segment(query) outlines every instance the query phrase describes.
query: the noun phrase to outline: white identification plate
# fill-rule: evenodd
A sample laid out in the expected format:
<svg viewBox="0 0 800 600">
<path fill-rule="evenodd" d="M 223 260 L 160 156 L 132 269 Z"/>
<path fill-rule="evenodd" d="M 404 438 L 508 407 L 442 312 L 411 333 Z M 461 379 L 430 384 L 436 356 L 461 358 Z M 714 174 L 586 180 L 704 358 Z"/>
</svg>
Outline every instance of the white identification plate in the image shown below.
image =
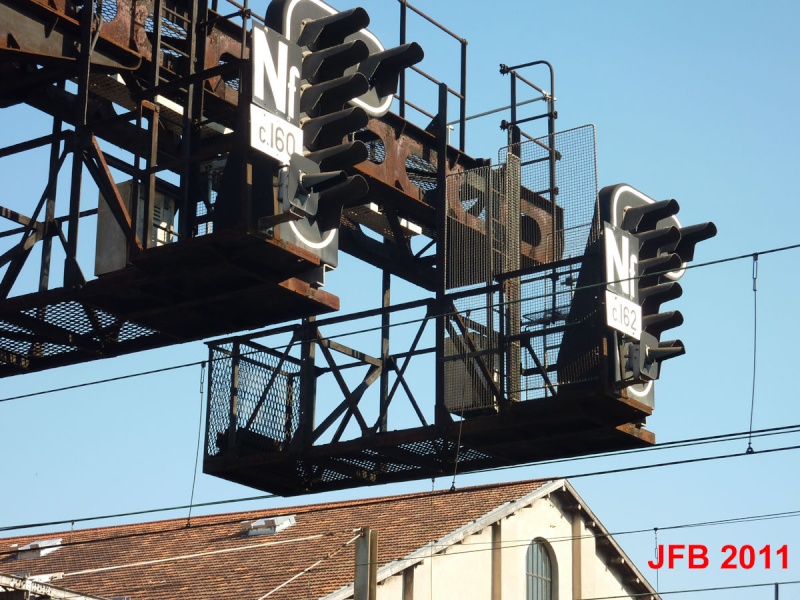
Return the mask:
<svg viewBox="0 0 800 600">
<path fill-rule="evenodd" d="M 641 306 L 606 289 L 606 303 L 607 325 L 638 340 L 641 338 L 642 317 L 642 310 Z"/>
<path fill-rule="evenodd" d="M 303 133 L 300 128 L 277 116 L 251 103 L 250 119 L 251 135 L 251 147 L 262 152 L 275 159 L 283 165 L 289 165 L 292 153 L 302 154 L 303 144 Z"/>
</svg>

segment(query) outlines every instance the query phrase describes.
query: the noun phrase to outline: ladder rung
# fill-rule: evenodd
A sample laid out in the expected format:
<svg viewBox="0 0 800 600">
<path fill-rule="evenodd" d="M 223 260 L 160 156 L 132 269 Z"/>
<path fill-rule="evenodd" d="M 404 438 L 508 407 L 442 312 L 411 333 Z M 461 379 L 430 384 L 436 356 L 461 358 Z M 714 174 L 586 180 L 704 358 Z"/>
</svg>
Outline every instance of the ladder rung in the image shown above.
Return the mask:
<svg viewBox="0 0 800 600">
<path fill-rule="evenodd" d="M 170 14 L 186 23 L 190 23 L 190 18 L 174 11 L 173 10 L 163 6 L 162 10 L 166 13 Z"/>
<path fill-rule="evenodd" d="M 162 40 L 161 43 L 162 48 L 165 47 L 183 56 L 184 57 L 188 58 L 188 54 L 182 50 L 177 47 L 170 44 Z"/>
</svg>

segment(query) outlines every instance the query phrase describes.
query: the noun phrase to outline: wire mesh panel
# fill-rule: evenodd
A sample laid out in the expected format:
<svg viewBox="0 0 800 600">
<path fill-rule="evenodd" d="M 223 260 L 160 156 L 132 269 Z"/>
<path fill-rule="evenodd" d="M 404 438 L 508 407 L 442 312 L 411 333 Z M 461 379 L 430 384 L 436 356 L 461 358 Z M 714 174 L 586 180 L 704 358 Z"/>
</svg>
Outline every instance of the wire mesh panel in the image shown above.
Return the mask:
<svg viewBox="0 0 800 600">
<path fill-rule="evenodd" d="M 209 346 L 209 366 L 206 439 L 206 456 L 217 456 L 223 448 L 225 443 L 224 437 L 230 430 L 232 397 L 231 396 L 233 377 L 232 343 Z"/>
<path fill-rule="evenodd" d="M 496 230 L 494 215 L 501 200 L 501 191 L 498 186 L 497 169 L 487 166 L 449 176 L 446 189 L 447 196 L 446 243 L 446 288 L 451 290 L 490 283 L 492 270 L 492 235 Z"/>
<path fill-rule="evenodd" d="M 563 263 L 546 271 L 523 277 L 520 283 L 522 299 L 520 303 L 521 327 L 520 333 L 521 345 L 521 371 L 516 394 L 522 401 L 556 395 L 559 385 L 570 382 L 566 372 L 558 372 L 562 338 L 565 331 L 578 325 L 572 310 L 573 291 L 581 263 L 577 258 Z M 586 373 L 596 379 L 599 375 L 596 369 Z M 600 366 L 596 360 L 592 366 Z"/>
<path fill-rule="evenodd" d="M 593 124 L 580 127 L 501 149 L 498 160 L 504 164 L 512 153 L 518 155 L 521 161 L 521 220 L 520 231 L 522 244 L 523 268 L 580 256 L 584 253 L 597 203 L 597 177 L 595 131 Z"/>
<path fill-rule="evenodd" d="M 446 288 L 451 291 L 475 285 L 490 285 L 495 276 L 521 269 L 530 269 L 583 254 L 596 205 L 597 183 L 594 126 L 588 125 L 500 150 L 499 165 L 482 167 L 450 176 L 447 182 L 448 211 L 446 240 Z"/>
<path fill-rule="evenodd" d="M 522 255 L 531 257 L 530 261 L 523 260 L 524 266 L 538 262 L 531 258 L 539 252 L 541 268 L 532 270 L 520 279 L 521 367 L 520 377 L 509 379 L 509 394 L 523 400 L 552 396 L 565 384 L 597 380 L 600 376 L 600 348 L 577 348 L 575 342 L 582 337 L 579 332 L 595 319 L 596 303 L 589 306 L 577 306 L 574 300 L 580 269 L 587 258 L 585 253 L 599 234 L 594 218 L 597 205 L 597 182 L 594 126 L 588 125 L 521 144 L 513 149 L 521 158 L 522 189 L 531 190 L 539 204 L 527 206 L 536 219 L 524 219 L 521 234 L 523 241 Z M 530 248 L 525 247 L 525 237 L 533 241 Z M 569 341 L 566 350 L 561 346 L 566 336 Z M 507 147 L 500 156 L 510 155 Z M 540 229 L 531 232 L 533 225 Z M 518 382 L 518 391 L 512 388 Z M 523 197 L 523 214 L 526 206 Z"/>
<path fill-rule="evenodd" d="M 299 366 L 294 358 L 252 343 L 233 342 L 220 345 L 210 345 L 211 374 L 209 379 L 208 420 L 206 452 L 208 456 L 215 456 L 225 447 L 235 444 L 238 449 L 279 449 L 293 440 L 299 421 Z"/>
<path fill-rule="evenodd" d="M 447 184 L 446 287 L 450 291 L 475 289 L 476 295 L 454 302 L 454 316 L 448 319 L 445 346 L 446 407 L 454 413 L 491 410 L 498 402 L 492 387 L 500 385 L 499 393 L 512 402 L 555 395 L 560 383 L 599 377 L 598 352 L 581 350 L 579 364 L 570 357 L 570 367 L 562 359 L 559 370 L 559 349 L 565 332 L 593 318 L 591 312 L 571 305 L 585 251 L 598 234 L 592 225 L 597 203 L 597 182 L 594 126 L 588 125 L 502 149 L 497 167 L 483 167 L 449 177 Z M 493 292 L 480 293 L 499 281 L 502 296 L 492 297 Z M 497 314 L 488 319 L 493 309 Z"/>
<path fill-rule="evenodd" d="M 520 207 L 525 194 L 509 192 L 521 189 L 520 178 L 520 158 L 510 154 L 504 163 L 493 167 L 487 166 L 451 175 L 447 181 L 447 211 L 445 244 L 446 248 L 446 288 L 451 291 L 477 286 L 492 285 L 495 275 L 516 270 L 522 265 L 520 252 L 521 226 L 526 221 Z"/>
<path fill-rule="evenodd" d="M 502 393 L 501 369 L 502 360 L 499 342 L 499 293 L 495 290 L 486 291 L 454 300 L 452 312 L 446 316 L 444 352 L 444 404 L 449 411 L 460 416 L 496 412 Z"/>
<path fill-rule="evenodd" d="M 0 376 L 12 375 L 38 369 L 40 364 L 53 364 L 66 354 L 92 357 L 105 348 L 115 349 L 157 338 L 159 333 L 154 330 L 122 319 L 108 312 L 74 301 L 56 302 L 46 307 L 31 308 L 0 316 Z"/>
<path fill-rule="evenodd" d="M 519 156 L 509 153 L 506 157 L 504 176 L 506 195 L 505 210 L 501 210 L 501 220 L 505 234 L 503 253 L 503 260 L 498 274 L 513 273 L 520 269 L 521 231 L 523 192 L 521 181 L 521 161 Z M 507 344 L 506 369 L 508 384 L 508 398 L 512 401 L 519 401 L 516 382 L 520 379 L 521 347 L 519 337 L 521 321 L 520 302 L 522 298 L 520 285 L 518 276 L 502 280 L 503 294 L 505 301 L 505 312 L 504 321 Z M 516 194 L 514 190 L 521 190 Z"/>
</svg>

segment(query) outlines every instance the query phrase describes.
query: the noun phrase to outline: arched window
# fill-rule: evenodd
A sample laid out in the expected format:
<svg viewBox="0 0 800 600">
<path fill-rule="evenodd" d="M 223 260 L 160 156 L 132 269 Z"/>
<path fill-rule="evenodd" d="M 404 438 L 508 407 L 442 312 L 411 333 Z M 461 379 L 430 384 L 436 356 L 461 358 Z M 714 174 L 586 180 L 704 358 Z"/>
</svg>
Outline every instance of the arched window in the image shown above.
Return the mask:
<svg viewBox="0 0 800 600">
<path fill-rule="evenodd" d="M 535 539 L 528 547 L 526 558 L 526 576 L 527 600 L 554 600 L 554 567 L 550 552 L 543 540 Z"/>
</svg>

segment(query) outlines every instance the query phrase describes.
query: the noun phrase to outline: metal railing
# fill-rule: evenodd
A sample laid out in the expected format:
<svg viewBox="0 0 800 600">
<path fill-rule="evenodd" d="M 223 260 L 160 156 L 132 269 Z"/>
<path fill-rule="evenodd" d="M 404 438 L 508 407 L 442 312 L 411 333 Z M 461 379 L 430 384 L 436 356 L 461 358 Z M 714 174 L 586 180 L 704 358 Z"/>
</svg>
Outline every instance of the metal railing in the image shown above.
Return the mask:
<svg viewBox="0 0 800 600">
<path fill-rule="evenodd" d="M 447 92 L 459 100 L 459 150 L 464 151 L 466 146 L 466 124 L 467 118 L 466 114 L 467 78 L 467 40 L 458 35 L 439 23 L 405 0 L 398 0 L 400 4 L 400 45 L 407 43 L 407 15 L 408 9 L 459 42 L 460 46 L 460 92 L 448 87 Z M 405 107 L 409 106 L 432 119 L 434 116 L 408 101 L 406 97 L 406 75 L 403 71 L 400 76 L 399 89 L 399 115 L 405 118 Z M 437 85 L 442 83 L 417 67 L 410 67 L 413 71 Z"/>
</svg>

